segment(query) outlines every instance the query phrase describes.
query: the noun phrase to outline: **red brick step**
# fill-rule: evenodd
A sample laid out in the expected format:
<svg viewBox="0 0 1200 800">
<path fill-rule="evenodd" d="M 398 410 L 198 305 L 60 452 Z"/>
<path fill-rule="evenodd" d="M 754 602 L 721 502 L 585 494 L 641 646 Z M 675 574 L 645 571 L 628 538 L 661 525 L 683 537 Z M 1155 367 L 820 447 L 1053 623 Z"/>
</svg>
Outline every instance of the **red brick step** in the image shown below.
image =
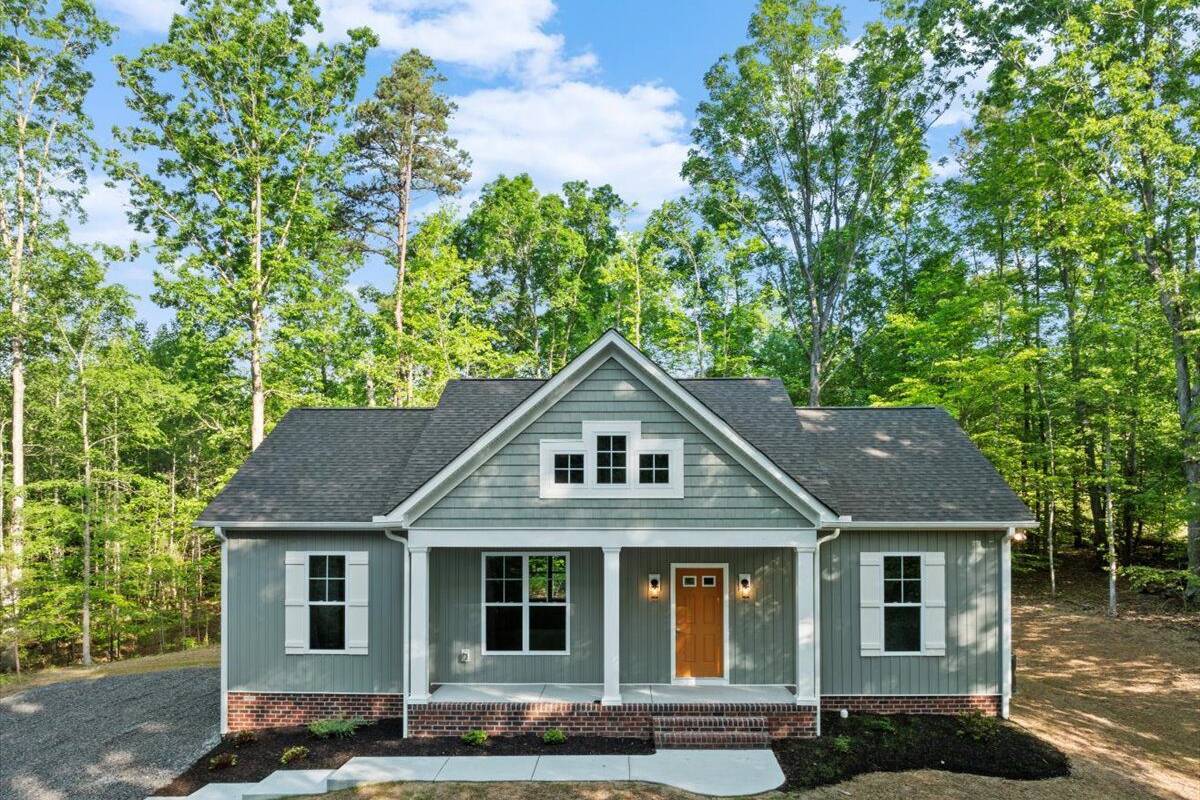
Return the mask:
<svg viewBox="0 0 1200 800">
<path fill-rule="evenodd" d="M 664 715 L 652 717 L 655 746 L 662 749 L 677 748 L 729 749 L 760 748 L 769 746 L 770 740 L 765 717 L 753 716 L 689 715 Z"/>
</svg>

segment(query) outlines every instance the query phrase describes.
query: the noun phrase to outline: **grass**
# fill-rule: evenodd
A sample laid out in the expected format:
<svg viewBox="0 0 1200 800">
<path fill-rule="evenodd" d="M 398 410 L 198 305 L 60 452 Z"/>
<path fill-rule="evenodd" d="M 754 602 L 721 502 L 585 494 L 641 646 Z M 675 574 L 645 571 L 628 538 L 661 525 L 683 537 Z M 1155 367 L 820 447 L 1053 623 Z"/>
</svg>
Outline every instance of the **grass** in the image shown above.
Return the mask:
<svg viewBox="0 0 1200 800">
<path fill-rule="evenodd" d="M 88 667 L 77 666 L 55 667 L 19 674 L 0 674 L 0 697 L 17 693 L 24 690 L 66 681 L 91 680 L 110 676 L 136 674 L 173 669 L 207 666 L 218 667 L 220 659 L 220 647 L 213 646 L 99 664 Z"/>
</svg>

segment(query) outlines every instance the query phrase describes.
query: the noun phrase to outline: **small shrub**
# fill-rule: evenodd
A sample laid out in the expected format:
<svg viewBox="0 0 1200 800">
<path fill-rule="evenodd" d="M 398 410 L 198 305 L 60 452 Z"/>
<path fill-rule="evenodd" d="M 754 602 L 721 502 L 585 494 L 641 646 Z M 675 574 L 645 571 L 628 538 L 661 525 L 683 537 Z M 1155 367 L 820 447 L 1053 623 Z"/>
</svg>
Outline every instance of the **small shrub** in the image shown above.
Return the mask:
<svg viewBox="0 0 1200 800">
<path fill-rule="evenodd" d="M 849 753 L 852 748 L 853 740 L 850 736 L 840 735 L 835 737 L 832 744 L 834 751 L 844 754 Z"/>
<path fill-rule="evenodd" d="M 285 749 L 282 754 L 280 759 L 280 763 L 286 765 L 296 761 L 305 759 L 309 754 L 309 748 L 302 746 L 293 746 Z"/>
<path fill-rule="evenodd" d="M 332 737 L 343 738 L 353 736 L 357 729 L 368 724 L 364 719 L 322 719 L 308 725 L 308 732 L 315 737 L 324 739 Z"/>
<path fill-rule="evenodd" d="M 256 733 L 251 730 L 242 730 L 230 734 L 226 737 L 226 741 L 236 748 L 255 742 L 258 738 Z"/>
<path fill-rule="evenodd" d="M 1180 597 L 1186 592 L 1190 580 L 1195 581 L 1187 570 L 1173 569 L 1163 569 L 1147 566 L 1127 566 L 1119 568 L 1119 574 L 1128 580 L 1131 588 L 1140 593 Z"/>
<path fill-rule="evenodd" d="M 978 711 L 959 714 L 957 734 L 961 736 L 967 736 L 977 742 L 992 738 L 1000 730 L 1000 724 L 997 718 L 984 715 Z"/>
<path fill-rule="evenodd" d="M 867 716 L 860 718 L 860 725 L 863 730 L 875 733 L 892 734 L 896 733 L 896 726 L 892 720 L 883 716 Z"/>
<path fill-rule="evenodd" d="M 565 743 L 567 739 L 565 732 L 557 728 L 552 728 L 545 731 L 542 738 L 543 743 L 549 745 L 559 745 Z"/>
<path fill-rule="evenodd" d="M 472 729 L 463 734 L 460 738 L 463 743 L 473 746 L 483 746 L 487 741 L 489 737 L 486 731 L 481 729 Z"/>
<path fill-rule="evenodd" d="M 218 770 L 236 766 L 238 759 L 233 753 L 225 752 L 212 757 L 208 760 L 208 770 Z"/>
</svg>

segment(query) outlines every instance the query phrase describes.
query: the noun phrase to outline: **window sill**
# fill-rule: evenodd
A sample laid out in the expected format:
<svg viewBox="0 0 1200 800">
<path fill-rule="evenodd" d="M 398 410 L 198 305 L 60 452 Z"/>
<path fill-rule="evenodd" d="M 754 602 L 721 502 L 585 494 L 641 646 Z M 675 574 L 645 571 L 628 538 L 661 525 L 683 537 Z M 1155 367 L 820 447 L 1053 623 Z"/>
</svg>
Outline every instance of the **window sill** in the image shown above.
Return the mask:
<svg viewBox="0 0 1200 800">
<path fill-rule="evenodd" d="M 357 650 L 359 649 L 351 650 L 301 649 L 286 650 L 285 655 L 337 655 L 360 656 L 368 655 L 367 649 Z"/>
<path fill-rule="evenodd" d="M 480 656 L 568 656 L 571 654 L 569 650 L 563 651 L 491 651 L 481 650 Z"/>
</svg>

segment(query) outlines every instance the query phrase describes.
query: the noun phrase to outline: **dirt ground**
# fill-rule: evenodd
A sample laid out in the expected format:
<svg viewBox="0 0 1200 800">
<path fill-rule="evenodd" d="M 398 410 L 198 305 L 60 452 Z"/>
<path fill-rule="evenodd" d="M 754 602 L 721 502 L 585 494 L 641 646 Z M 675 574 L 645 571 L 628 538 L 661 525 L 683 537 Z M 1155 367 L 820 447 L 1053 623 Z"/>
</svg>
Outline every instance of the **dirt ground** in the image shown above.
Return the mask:
<svg viewBox="0 0 1200 800">
<path fill-rule="evenodd" d="M 119 675 L 139 674 L 164 670 L 208 666 L 220 666 L 220 649 L 218 645 L 158 655 L 142 657 L 84 667 L 79 666 L 57 667 L 17 675 L 0 675 L 0 697 L 28 689 L 66 681 L 88 680 Z"/>
<path fill-rule="evenodd" d="M 1083 558 L 1068 558 L 1060 575 L 1058 596 L 1051 601 L 1044 575 L 1017 576 L 1014 581 L 1014 647 L 1018 660 L 1016 692 L 1012 709 L 1013 720 L 1067 752 L 1072 758 L 1073 774 L 1066 778 L 1036 781 L 1016 781 L 931 771 L 865 775 L 853 780 L 790 796 L 798 800 L 828 800 L 841 798 L 927 800 L 1063 800 L 1080 798 L 1197 800 L 1200 796 L 1200 613 L 1179 611 L 1171 602 L 1133 594 L 1122 587 L 1119 616 L 1112 620 L 1105 615 L 1103 574 L 1095 573 Z M 332 795 L 340 800 L 399 798 L 429 800 L 552 800 L 571 797 L 589 800 L 640 800 L 693 797 L 684 792 L 638 784 L 515 784 L 402 784 L 374 787 Z"/>
</svg>

